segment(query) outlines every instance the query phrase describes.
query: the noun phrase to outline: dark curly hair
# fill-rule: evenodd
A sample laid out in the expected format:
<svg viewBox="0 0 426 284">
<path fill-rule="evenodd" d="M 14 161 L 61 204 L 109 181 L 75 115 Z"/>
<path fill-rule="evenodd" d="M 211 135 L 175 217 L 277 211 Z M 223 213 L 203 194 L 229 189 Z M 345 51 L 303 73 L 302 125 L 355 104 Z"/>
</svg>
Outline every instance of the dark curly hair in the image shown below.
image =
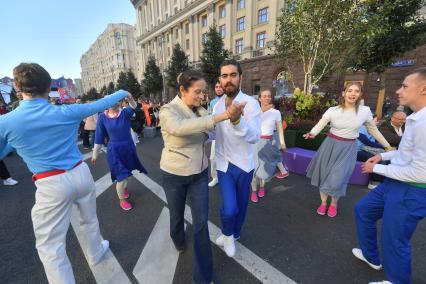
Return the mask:
<svg viewBox="0 0 426 284">
<path fill-rule="evenodd" d="M 43 96 L 49 91 L 51 83 L 51 77 L 47 71 L 43 67 L 36 63 L 21 63 L 13 69 L 14 83 L 17 89 L 16 91 L 30 94 L 32 96 Z"/>
</svg>

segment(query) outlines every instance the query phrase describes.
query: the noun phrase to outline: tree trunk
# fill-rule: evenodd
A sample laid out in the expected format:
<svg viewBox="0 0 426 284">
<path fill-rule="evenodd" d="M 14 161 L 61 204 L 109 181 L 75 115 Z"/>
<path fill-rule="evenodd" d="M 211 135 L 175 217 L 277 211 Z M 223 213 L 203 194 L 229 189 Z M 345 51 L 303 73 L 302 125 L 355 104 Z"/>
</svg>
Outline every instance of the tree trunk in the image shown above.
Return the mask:
<svg viewBox="0 0 426 284">
<path fill-rule="evenodd" d="M 386 76 L 385 72 L 379 74 L 380 84 L 380 88 L 377 100 L 376 110 L 376 114 L 379 120 L 380 119 L 381 119 L 383 115 L 382 110 L 383 112 L 383 107 L 385 96 L 385 92 Z"/>
</svg>

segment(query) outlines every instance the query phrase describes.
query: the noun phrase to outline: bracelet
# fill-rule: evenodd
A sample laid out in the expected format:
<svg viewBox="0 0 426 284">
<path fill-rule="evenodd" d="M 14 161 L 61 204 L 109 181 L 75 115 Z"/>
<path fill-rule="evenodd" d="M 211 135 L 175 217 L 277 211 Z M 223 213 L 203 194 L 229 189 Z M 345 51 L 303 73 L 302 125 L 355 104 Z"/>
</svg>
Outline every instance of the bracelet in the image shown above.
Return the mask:
<svg viewBox="0 0 426 284">
<path fill-rule="evenodd" d="M 237 118 L 239 119 L 233 122 L 231 120 L 231 122 L 234 126 L 239 124 L 241 119 L 242 118 Z"/>
</svg>

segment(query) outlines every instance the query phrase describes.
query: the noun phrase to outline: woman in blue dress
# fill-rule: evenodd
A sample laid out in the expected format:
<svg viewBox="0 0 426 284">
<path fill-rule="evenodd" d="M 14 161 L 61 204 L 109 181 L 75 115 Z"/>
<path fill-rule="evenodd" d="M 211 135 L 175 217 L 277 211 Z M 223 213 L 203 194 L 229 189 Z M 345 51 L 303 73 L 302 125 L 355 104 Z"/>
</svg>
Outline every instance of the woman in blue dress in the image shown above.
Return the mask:
<svg viewBox="0 0 426 284">
<path fill-rule="evenodd" d="M 109 139 L 106 156 L 111 173 L 111 178 L 113 182 L 117 182 L 116 186 L 120 207 L 124 210 L 128 210 L 132 209 L 132 204 L 128 201 L 129 195 L 127 188 L 127 179 L 132 175 L 132 170 L 139 170 L 140 172 L 147 173 L 140 161 L 137 155 L 136 148 L 131 136 L 131 118 L 134 113 L 134 108 L 136 108 L 136 103 L 130 95 L 127 99 L 130 106 L 121 110 L 119 102 L 99 115 L 97 123 L 95 138 L 95 145 L 92 158 L 92 163 L 95 164 L 102 145 L 103 145 L 106 137 Z"/>
</svg>

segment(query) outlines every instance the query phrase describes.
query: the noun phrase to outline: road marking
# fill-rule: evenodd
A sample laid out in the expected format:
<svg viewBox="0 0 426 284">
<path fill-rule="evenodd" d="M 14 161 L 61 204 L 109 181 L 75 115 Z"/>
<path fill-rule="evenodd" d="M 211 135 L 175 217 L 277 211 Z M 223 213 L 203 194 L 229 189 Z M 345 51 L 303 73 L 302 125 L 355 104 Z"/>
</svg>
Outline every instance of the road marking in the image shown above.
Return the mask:
<svg viewBox="0 0 426 284">
<path fill-rule="evenodd" d="M 169 225 L 169 210 L 165 207 L 164 207 L 153 229 L 138 261 L 133 270 L 133 274 L 140 283 L 173 283 L 174 276 L 179 257 L 179 253 L 175 248 L 170 236 Z"/>
<path fill-rule="evenodd" d="M 108 284 L 114 284 L 118 283 L 127 284 L 127 283 L 131 284 L 130 280 L 119 263 L 110 249 L 108 251 L 100 263 L 94 266 L 89 266 L 97 283 Z M 85 255 L 86 259 L 87 259 L 84 248 L 86 247 L 84 240 L 81 235 L 80 231 L 79 216 L 79 211 L 76 205 L 74 205 L 71 218 L 71 224 L 76 236 Z"/>
<path fill-rule="evenodd" d="M 240 243 L 236 241 L 237 254 L 233 259 L 242 266 L 261 282 L 267 284 L 281 284 L 285 283 L 292 284 L 296 283 L 291 279 L 262 259 Z M 163 201 L 167 204 L 167 202 L 163 188 L 161 186 L 144 174 L 140 173 L 134 173 L 134 177 L 143 184 Z M 221 234 L 221 230 L 210 221 L 208 223 L 210 235 L 210 239 L 214 240 Z M 192 219 L 191 210 L 187 204 L 185 207 L 185 219 L 192 224 Z"/>
</svg>

